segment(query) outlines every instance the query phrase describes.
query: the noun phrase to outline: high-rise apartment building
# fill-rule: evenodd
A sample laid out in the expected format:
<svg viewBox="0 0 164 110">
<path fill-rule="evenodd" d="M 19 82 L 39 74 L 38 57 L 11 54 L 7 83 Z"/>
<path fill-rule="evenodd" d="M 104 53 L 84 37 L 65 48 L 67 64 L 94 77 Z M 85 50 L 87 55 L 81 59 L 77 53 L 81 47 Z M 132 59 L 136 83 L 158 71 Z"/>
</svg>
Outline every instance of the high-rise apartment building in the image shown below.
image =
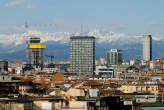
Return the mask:
<svg viewBox="0 0 164 110">
<path fill-rule="evenodd" d="M 122 50 L 115 49 L 111 49 L 107 54 L 107 65 L 117 65 L 122 64 Z"/>
<path fill-rule="evenodd" d="M 40 42 L 40 38 L 34 37 L 36 38 L 30 38 L 29 44 L 27 46 L 27 58 L 28 64 L 29 64 L 34 67 L 38 68 L 42 68 L 43 66 L 43 58 L 44 56 L 43 51 L 46 47 L 46 45 L 41 43 Z"/>
<path fill-rule="evenodd" d="M 94 74 L 95 68 L 95 37 L 91 36 L 74 36 L 70 38 L 71 42 L 70 40 L 70 70 L 72 73 L 76 73 L 80 75 L 81 74 Z"/>
<path fill-rule="evenodd" d="M 142 41 L 143 45 L 143 60 L 147 61 L 152 60 L 152 39 L 151 35 L 143 35 Z"/>
</svg>

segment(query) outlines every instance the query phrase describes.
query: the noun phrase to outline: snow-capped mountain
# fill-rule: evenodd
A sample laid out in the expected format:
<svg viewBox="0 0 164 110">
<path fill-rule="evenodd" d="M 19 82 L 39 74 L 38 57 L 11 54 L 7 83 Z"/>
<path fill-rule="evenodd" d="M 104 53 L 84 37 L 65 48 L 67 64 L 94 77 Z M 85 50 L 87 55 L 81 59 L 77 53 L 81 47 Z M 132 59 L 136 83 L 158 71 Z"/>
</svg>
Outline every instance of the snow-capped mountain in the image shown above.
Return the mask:
<svg viewBox="0 0 164 110">
<path fill-rule="evenodd" d="M 56 60 L 69 60 L 69 45 L 70 37 L 73 36 L 84 35 L 95 36 L 96 40 L 96 54 L 97 58 L 102 57 L 100 56 L 105 56 L 107 51 L 108 51 L 112 48 L 122 49 L 124 53 L 124 57 L 125 59 L 129 58 L 133 58 L 136 57 L 141 58 L 142 50 L 142 36 L 135 36 L 126 35 L 122 33 L 118 33 L 106 30 L 93 29 L 93 30 L 89 32 L 81 33 L 75 32 L 77 33 L 69 32 L 56 32 L 52 33 L 48 32 L 43 32 L 35 30 L 29 30 L 28 33 L 18 34 L 12 34 L 8 35 L 6 34 L 0 34 L 0 58 L 9 59 L 25 59 L 25 43 L 28 38 L 27 36 L 29 36 L 40 37 L 42 42 L 46 43 L 47 45 L 47 49 L 45 50 L 45 54 L 50 55 L 54 55 Z M 163 40 L 153 36 L 153 49 L 156 51 L 153 51 L 155 57 L 159 51 L 161 55 L 164 55 L 162 48 L 164 44 Z"/>
<path fill-rule="evenodd" d="M 91 31 L 86 33 L 86 32 L 82 34 L 77 32 L 78 33 L 68 32 L 58 32 L 52 33 L 46 32 L 42 32 L 34 30 L 30 30 L 27 35 L 26 33 L 20 34 L 12 34 L 8 35 L 2 34 L 0 36 L 0 44 L 7 45 L 14 44 L 12 45 L 16 46 L 20 45 L 26 42 L 27 36 L 33 36 L 40 37 L 43 43 L 44 42 L 51 41 L 64 43 L 68 43 L 69 41 L 70 36 L 87 35 L 91 36 L 95 36 L 97 38 L 97 42 L 100 43 L 109 43 L 117 41 L 121 42 L 121 44 L 133 43 L 137 43 L 141 41 L 141 36 L 128 36 L 122 33 L 118 33 L 120 34 L 110 31 L 102 31 L 98 29 L 95 29 Z"/>
</svg>

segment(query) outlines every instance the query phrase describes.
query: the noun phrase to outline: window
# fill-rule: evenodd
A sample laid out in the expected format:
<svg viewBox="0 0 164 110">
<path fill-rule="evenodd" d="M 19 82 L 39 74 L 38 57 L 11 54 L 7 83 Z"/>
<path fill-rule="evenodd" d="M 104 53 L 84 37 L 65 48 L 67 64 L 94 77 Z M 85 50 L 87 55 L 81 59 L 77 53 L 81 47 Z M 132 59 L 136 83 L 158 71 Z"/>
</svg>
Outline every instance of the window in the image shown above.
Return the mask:
<svg viewBox="0 0 164 110">
<path fill-rule="evenodd" d="M 141 91 L 143 92 L 144 91 L 144 87 L 141 87 Z"/>
<path fill-rule="evenodd" d="M 137 86 L 136 88 L 136 92 L 138 92 L 139 91 Z"/>
<path fill-rule="evenodd" d="M 149 90 L 149 87 L 146 87 L 146 92 L 150 91 Z"/>
<path fill-rule="evenodd" d="M 133 87 L 130 87 L 130 91 L 133 91 Z"/>
</svg>

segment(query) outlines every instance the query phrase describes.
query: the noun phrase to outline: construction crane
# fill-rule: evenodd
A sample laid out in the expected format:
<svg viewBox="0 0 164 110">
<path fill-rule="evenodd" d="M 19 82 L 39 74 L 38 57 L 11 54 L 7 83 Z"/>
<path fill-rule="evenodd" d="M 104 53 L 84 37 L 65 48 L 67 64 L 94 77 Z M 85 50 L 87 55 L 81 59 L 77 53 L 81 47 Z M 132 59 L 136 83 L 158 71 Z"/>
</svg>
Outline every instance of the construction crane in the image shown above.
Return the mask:
<svg viewBox="0 0 164 110">
<path fill-rule="evenodd" d="M 29 27 L 26 21 L 25 23 L 25 34 L 26 46 L 28 43 L 28 27 Z"/>
<path fill-rule="evenodd" d="M 32 27 L 30 28 L 39 29 L 48 28 L 49 29 L 53 28 L 57 28 L 57 24 L 53 23 L 50 23 L 46 24 L 48 23 L 40 24 L 36 24 L 28 23 L 27 27 L 28 26 Z M 27 23 L 27 22 L 26 21 L 26 23 Z"/>
<path fill-rule="evenodd" d="M 26 21 L 25 24 L 25 34 L 26 46 L 26 56 L 27 66 L 28 64 L 28 36 L 29 38 L 28 33 L 29 35 L 28 30 L 28 25 Z"/>
</svg>

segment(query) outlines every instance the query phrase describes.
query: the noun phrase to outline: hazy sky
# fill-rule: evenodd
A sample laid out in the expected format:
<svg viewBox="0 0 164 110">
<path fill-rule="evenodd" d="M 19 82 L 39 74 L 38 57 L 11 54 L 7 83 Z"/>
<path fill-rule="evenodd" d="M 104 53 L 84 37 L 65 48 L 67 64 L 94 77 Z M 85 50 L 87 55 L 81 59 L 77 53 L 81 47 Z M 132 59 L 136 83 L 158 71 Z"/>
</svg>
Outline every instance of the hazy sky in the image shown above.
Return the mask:
<svg viewBox="0 0 164 110">
<path fill-rule="evenodd" d="M 90 29 L 96 28 L 100 28 L 107 29 L 112 31 L 124 33 L 129 34 L 134 34 L 138 35 L 147 33 L 152 34 L 159 36 L 164 36 L 164 0 L 0 0 L 0 33 L 6 33 L 19 32 L 23 31 L 23 26 L 26 20 L 29 24 L 29 28 L 38 29 L 44 31 L 79 31 L 82 23 L 84 30 L 87 30 L 87 26 Z"/>
</svg>

